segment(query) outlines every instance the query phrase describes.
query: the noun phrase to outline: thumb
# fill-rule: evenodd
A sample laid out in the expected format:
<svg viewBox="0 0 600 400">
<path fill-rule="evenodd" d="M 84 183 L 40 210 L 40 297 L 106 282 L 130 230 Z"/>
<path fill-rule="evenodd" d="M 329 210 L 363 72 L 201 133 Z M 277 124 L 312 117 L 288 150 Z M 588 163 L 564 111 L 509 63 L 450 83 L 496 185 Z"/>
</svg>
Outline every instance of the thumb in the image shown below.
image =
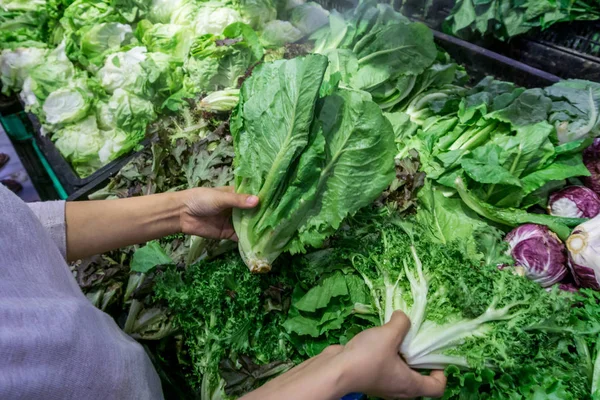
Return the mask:
<svg viewBox="0 0 600 400">
<path fill-rule="evenodd" d="M 253 208 L 257 206 L 259 202 L 259 198 L 257 196 L 244 194 L 240 194 L 227 191 L 219 191 L 216 197 L 215 201 L 218 208 L 224 210 L 232 208 L 249 209 Z"/>
<path fill-rule="evenodd" d="M 417 396 L 430 397 L 434 398 L 438 398 L 443 396 L 446 388 L 447 379 L 443 371 L 439 370 L 433 370 L 429 376 L 420 374 L 415 371 L 415 376 L 416 380 L 414 388 Z"/>
<path fill-rule="evenodd" d="M 398 348 L 402 343 L 411 326 L 411 323 L 408 317 L 403 311 L 397 310 L 392 315 L 390 319 L 383 327 L 393 332 L 393 337 L 394 339 L 393 344 Z"/>
</svg>

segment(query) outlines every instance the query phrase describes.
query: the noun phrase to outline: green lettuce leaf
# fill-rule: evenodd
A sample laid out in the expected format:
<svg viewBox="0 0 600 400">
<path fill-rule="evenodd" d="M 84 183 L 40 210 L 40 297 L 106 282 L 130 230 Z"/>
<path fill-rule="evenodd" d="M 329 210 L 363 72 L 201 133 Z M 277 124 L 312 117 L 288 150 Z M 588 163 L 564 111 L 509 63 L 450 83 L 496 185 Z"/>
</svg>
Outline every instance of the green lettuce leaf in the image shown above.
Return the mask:
<svg viewBox="0 0 600 400">
<path fill-rule="evenodd" d="M 307 57 L 261 65 L 243 85 L 240 95 L 240 102 L 232 121 L 232 130 L 236 152 L 236 191 L 258 195 L 262 203 L 255 210 L 235 210 L 234 225 L 239 238 L 240 253 L 252 271 L 269 270 L 273 261 L 284 251 L 303 252 L 306 246 L 318 246 L 338 228 L 343 219 L 376 199 L 394 178 L 394 135 L 390 124 L 366 93 L 346 90 L 340 90 L 318 101 L 319 91 L 327 65 L 327 57 L 312 55 Z"/>
</svg>

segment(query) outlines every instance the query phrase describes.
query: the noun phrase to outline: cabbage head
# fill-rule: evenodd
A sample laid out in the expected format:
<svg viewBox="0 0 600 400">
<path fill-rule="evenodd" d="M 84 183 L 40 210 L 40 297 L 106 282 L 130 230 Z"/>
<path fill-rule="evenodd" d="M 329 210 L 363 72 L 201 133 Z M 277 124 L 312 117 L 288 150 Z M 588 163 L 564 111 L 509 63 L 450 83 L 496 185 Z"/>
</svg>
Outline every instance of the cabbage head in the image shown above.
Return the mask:
<svg viewBox="0 0 600 400">
<path fill-rule="evenodd" d="M 114 22 L 85 26 L 79 33 L 81 37 L 80 42 L 80 50 L 82 58 L 80 61 L 84 64 L 90 63 L 96 66 L 100 67 L 104 61 L 107 54 L 118 51 L 121 47 L 130 43 L 133 38 L 133 32 L 130 25 Z"/>
<path fill-rule="evenodd" d="M 154 24 L 147 20 L 142 20 L 138 25 L 136 31 L 137 36 L 150 52 L 159 52 L 167 54 L 179 61 L 183 62 L 187 57 L 194 38 L 194 32 L 190 27 L 173 24 L 164 24 L 160 23 Z"/>
<path fill-rule="evenodd" d="M 293 43 L 304 37 L 303 33 L 291 23 L 287 21 L 273 20 L 266 24 L 261 36 L 261 44 L 266 47 L 279 47 L 289 43 Z"/>
<path fill-rule="evenodd" d="M 20 91 L 29 72 L 33 68 L 43 63 L 48 50 L 37 48 L 19 48 L 14 50 L 5 49 L 0 54 L 0 80 L 2 84 L 2 94 L 8 94 Z"/>
<path fill-rule="evenodd" d="M 85 81 L 79 80 L 74 84 L 58 89 L 50 94 L 44 102 L 42 109 L 44 113 L 46 123 L 52 125 L 62 125 L 76 122 L 86 117 L 91 107 L 93 100 L 93 95 L 89 89 L 85 86 Z"/>
<path fill-rule="evenodd" d="M 88 176 L 102 166 L 98 153 L 104 144 L 104 134 L 99 130 L 94 116 L 89 116 L 77 123 L 66 126 L 55 133 L 52 138 L 55 142 L 56 147 L 65 158 L 71 162 L 77 173 L 81 176 Z"/>
<path fill-rule="evenodd" d="M 194 17 L 193 24 L 196 35 L 213 34 L 222 34 L 226 27 L 236 22 L 244 22 L 239 12 L 232 8 L 227 7 L 220 3 L 216 2 L 208 2 L 206 3 L 201 3 L 201 5 Z"/>
</svg>

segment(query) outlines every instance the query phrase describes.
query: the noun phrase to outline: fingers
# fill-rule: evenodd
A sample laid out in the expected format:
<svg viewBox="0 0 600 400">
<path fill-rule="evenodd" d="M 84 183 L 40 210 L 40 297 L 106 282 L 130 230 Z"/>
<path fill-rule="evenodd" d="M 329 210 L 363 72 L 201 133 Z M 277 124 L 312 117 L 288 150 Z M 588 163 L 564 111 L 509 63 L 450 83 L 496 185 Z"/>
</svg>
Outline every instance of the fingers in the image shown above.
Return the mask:
<svg viewBox="0 0 600 400">
<path fill-rule="evenodd" d="M 415 377 L 416 381 L 414 394 L 417 396 L 438 398 L 443 396 L 446 387 L 447 379 L 443 371 L 439 370 L 436 370 L 431 372 L 429 376 L 422 375 L 416 372 L 415 371 L 416 376 Z"/>
<path fill-rule="evenodd" d="M 257 206 L 259 202 L 259 198 L 257 196 L 242 194 L 238 194 L 230 191 L 223 188 L 218 188 L 219 192 L 215 200 L 216 204 L 219 209 L 224 210 L 231 208 L 248 209 L 253 208 Z"/>
<path fill-rule="evenodd" d="M 394 346 L 399 347 L 402 343 L 411 326 L 411 323 L 408 317 L 403 311 L 397 310 L 392 315 L 391 319 L 384 326 L 384 328 L 392 330 L 394 333 Z"/>
</svg>

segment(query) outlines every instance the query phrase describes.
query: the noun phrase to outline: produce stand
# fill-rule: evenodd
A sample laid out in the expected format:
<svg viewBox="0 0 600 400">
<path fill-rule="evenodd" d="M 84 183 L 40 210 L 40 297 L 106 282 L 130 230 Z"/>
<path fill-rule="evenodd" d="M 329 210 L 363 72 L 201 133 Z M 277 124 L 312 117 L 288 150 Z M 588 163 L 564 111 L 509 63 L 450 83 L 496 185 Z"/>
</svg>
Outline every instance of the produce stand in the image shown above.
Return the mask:
<svg viewBox="0 0 600 400">
<path fill-rule="evenodd" d="M 473 44 L 438 31 L 434 31 L 436 43 L 445 50 L 459 63 L 467 66 L 471 77 L 476 81 L 489 75 L 505 80 L 509 80 L 525 87 L 542 87 L 557 82 L 560 78 L 536 68 Z M 28 112 L 29 119 L 33 127 L 34 138 L 41 151 L 66 193 L 68 200 L 77 200 L 86 199 L 88 195 L 96 191 L 105 185 L 111 177 L 118 173 L 130 160 L 140 152 L 132 152 L 113 161 L 98 170 L 88 177 L 80 178 L 66 159 L 62 156 L 54 144 L 48 137 L 41 134 L 41 126 L 37 117 Z M 145 147 L 150 143 L 147 138 L 141 145 Z"/>
<path fill-rule="evenodd" d="M 72 201 L 90 198 L 126 198 L 187 189 L 236 185 L 236 191 L 260 196 L 260 208 L 236 211 L 232 218 L 238 243 L 179 233 L 109 252 L 70 265 L 85 296 L 146 350 L 161 380 L 165 398 L 237 398 L 334 344 L 346 345 L 364 330 L 396 320 L 409 328 L 404 338 L 387 342 L 387 350 L 416 370 L 444 370 L 449 383 L 444 398 L 556 398 L 590 400 L 600 393 L 599 292 L 563 294 L 561 290 L 600 289 L 600 261 L 590 267 L 572 239 L 592 231 L 588 219 L 600 214 L 600 151 L 597 83 L 561 80 L 572 66 L 563 58 L 564 72 L 510 53 L 510 48 L 525 49 L 516 38 L 507 44 L 490 41 L 471 43 L 440 31 L 453 1 L 441 0 L 427 17 L 420 18 L 427 3 L 416 0 L 323 0 L 326 11 L 313 2 L 291 2 L 289 10 L 255 8 L 243 3 L 167 2 L 161 0 L 145 11 L 122 2 L 102 1 L 110 12 L 72 2 L 63 16 L 49 16 L 69 44 L 27 59 L 18 57 L 11 76 L 29 75 L 12 89 L 28 99 L 32 91 L 40 107 L 31 107 L 37 118 L 9 100 L 2 121 L 13 141 L 26 144 L 61 198 Z M 546 40 L 561 56 L 578 43 L 560 43 L 558 37 Z M 221 13 L 226 15 L 216 34 L 200 34 Z M 48 70 L 62 59 L 67 73 L 65 80 Z M 121 157 L 116 143 L 139 143 Z M 99 160 L 116 159 L 87 177 L 79 177 L 100 165 Z M 58 128 L 53 143 L 42 124 Z M 339 400 L 363 400 L 361 393 L 350 393 Z M 352 384 L 341 394 L 369 389 Z M 576 51 L 596 52 L 591 42 Z M 106 36 L 122 38 L 106 48 Z M 402 323 L 395 311 L 402 311 L 411 319 Z M 409 21 L 406 15 L 436 28 Z M 268 272 L 258 279 L 248 272 Z M 227 14 L 239 16 L 232 25 Z"/>
</svg>

